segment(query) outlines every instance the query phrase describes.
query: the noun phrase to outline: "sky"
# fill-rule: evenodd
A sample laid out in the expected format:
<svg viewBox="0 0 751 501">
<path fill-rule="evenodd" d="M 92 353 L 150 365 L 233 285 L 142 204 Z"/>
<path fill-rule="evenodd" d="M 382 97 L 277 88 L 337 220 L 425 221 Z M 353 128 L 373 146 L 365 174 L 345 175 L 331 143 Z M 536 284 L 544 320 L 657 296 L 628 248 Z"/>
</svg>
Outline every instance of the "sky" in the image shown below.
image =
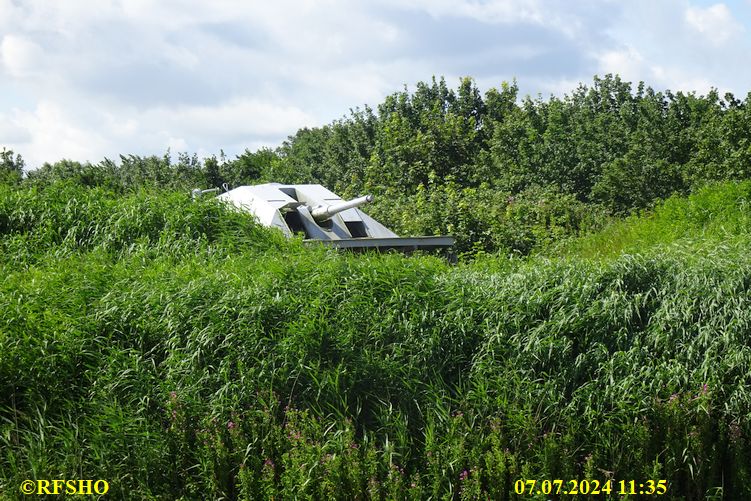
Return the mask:
<svg viewBox="0 0 751 501">
<path fill-rule="evenodd" d="M 718 2 L 699 0 L 323 0 L 230 1 L 146 0 L 0 0 L 0 145 L 24 156 L 28 169 L 63 159 L 96 162 L 123 154 L 156 155 L 185 152 L 203 157 L 224 152 L 229 156 L 277 145 L 301 128 L 325 125 L 366 104 L 374 108 L 388 95 L 440 76 L 455 89 L 463 76 L 473 77 L 482 91 L 516 79 L 521 95 L 562 97 L 582 83 L 589 84 L 595 75 L 616 74 L 635 84 L 641 80 L 656 90 L 693 91 L 705 95 L 712 87 L 744 99 L 751 89 L 751 0 Z"/>
</svg>

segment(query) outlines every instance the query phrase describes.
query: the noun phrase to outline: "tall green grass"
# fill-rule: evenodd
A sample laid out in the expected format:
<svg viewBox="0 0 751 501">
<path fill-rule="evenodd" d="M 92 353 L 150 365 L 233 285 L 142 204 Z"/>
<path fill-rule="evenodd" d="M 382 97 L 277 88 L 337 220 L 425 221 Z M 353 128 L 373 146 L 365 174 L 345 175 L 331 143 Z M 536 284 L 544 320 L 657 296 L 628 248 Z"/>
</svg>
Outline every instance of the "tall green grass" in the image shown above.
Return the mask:
<svg viewBox="0 0 751 501">
<path fill-rule="evenodd" d="M 292 251 L 294 245 L 287 242 L 279 234 L 254 224 L 248 215 L 229 211 L 214 200 L 209 199 L 193 202 L 188 194 L 144 191 L 127 195 L 120 195 L 102 188 L 85 188 L 66 181 L 38 188 L 16 189 L 0 183 L 0 262 L 15 266 L 26 266 L 39 260 L 67 256 L 91 250 L 104 250 L 114 258 L 138 250 L 150 250 L 155 255 L 165 254 L 169 255 L 200 252 L 231 254 L 242 250 L 269 249 Z"/>
<path fill-rule="evenodd" d="M 512 260 L 490 257 L 454 267 L 437 258 L 341 254 L 298 246 L 211 202 L 194 205 L 181 195 L 142 194 L 114 199 L 109 193 L 66 186 L 59 191 L 9 190 L 0 192 L 0 220 L 3 251 L 0 279 L 0 492 L 12 499 L 25 478 L 107 478 L 113 498 L 127 499 L 510 499 L 517 479 L 669 480 L 667 499 L 743 498 L 749 496 L 751 387 L 751 265 L 750 240 L 739 229 L 732 240 L 709 239 L 700 245 L 644 248 L 643 252 L 594 261 L 577 257 Z"/>
<path fill-rule="evenodd" d="M 687 197 L 674 196 L 661 203 L 652 211 L 636 214 L 624 220 L 616 220 L 602 231 L 566 242 L 557 250 L 564 254 L 595 258 L 611 258 L 622 253 L 638 253 L 650 250 L 654 247 L 675 244 L 683 246 L 696 242 L 700 246 L 709 241 L 718 242 L 751 233 L 751 180 L 737 183 L 723 183 L 707 186 Z"/>
</svg>

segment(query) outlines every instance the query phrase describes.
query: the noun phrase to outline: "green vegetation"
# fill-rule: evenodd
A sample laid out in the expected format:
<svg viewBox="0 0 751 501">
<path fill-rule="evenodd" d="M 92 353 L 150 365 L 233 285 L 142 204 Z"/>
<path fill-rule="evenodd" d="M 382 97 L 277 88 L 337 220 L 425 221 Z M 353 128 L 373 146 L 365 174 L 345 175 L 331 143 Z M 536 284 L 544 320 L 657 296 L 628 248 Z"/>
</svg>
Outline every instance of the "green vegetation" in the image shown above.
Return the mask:
<svg viewBox="0 0 751 501">
<path fill-rule="evenodd" d="M 15 184 L 21 181 L 23 173 L 24 162 L 20 155 L 16 155 L 15 158 L 13 151 L 3 148 L 2 152 L 0 152 L 0 184 Z"/>
<path fill-rule="evenodd" d="M 686 198 L 674 196 L 659 205 L 652 211 L 615 221 L 600 232 L 559 245 L 558 252 L 587 257 L 611 258 L 623 253 L 638 253 L 649 252 L 656 246 L 678 245 L 685 247 L 695 246 L 699 248 L 708 244 L 727 244 L 751 232 L 751 182 L 745 181 L 740 183 L 727 183 L 705 187 Z"/>
<path fill-rule="evenodd" d="M 445 126 L 430 133 L 458 147 L 449 166 L 432 159 L 434 141 L 416 140 L 410 134 L 433 121 L 421 111 L 409 125 L 398 115 L 356 113 L 349 120 L 299 134 L 277 151 L 264 150 L 232 159 L 128 157 L 93 165 L 62 161 L 21 177 L 23 159 L 5 150 L 0 193 L 0 498 L 22 498 L 18 489 L 23 479 L 108 479 L 112 499 L 513 499 L 516 479 L 668 480 L 666 499 L 744 499 L 751 496 L 751 221 L 748 212 L 751 187 L 733 155 L 711 159 L 690 145 L 663 178 L 681 182 L 662 186 L 634 175 L 633 186 L 650 185 L 655 191 L 626 190 L 621 207 L 605 195 L 608 176 L 642 163 L 631 142 L 621 157 L 589 162 L 567 172 L 539 172 L 540 179 L 528 179 L 541 143 L 558 154 L 548 120 L 542 138 L 514 129 L 545 107 L 555 117 L 591 94 L 580 89 L 568 100 L 516 104 L 514 86 L 486 94 L 482 126 L 464 128 L 467 103 L 480 104 L 466 81 L 454 98 L 438 84 L 388 98 L 383 109 L 425 109 L 431 89 L 458 108 L 435 108 Z M 361 152 L 357 142 L 339 152 L 368 156 L 367 163 L 337 160 L 339 182 L 380 191 L 397 202 L 374 209 L 410 231 L 457 230 L 466 255 L 456 266 L 431 256 L 353 255 L 306 247 L 208 199 L 192 202 L 185 187 L 287 174 L 315 181 L 330 171 L 304 158 L 329 155 L 315 139 L 320 134 L 355 138 L 358 130 L 381 145 Z M 660 117 L 670 117 L 675 102 L 695 107 L 700 118 L 673 129 L 659 145 L 669 151 L 673 132 L 692 145 L 705 144 L 701 130 L 746 110 L 737 100 L 710 113 L 712 99 L 670 95 Z M 592 108 L 584 132 L 565 152 L 582 157 L 616 147 L 597 135 L 614 123 Z M 518 162 L 491 181 L 480 168 L 492 168 L 516 143 Z M 656 95 L 641 89 L 642 97 L 614 96 L 642 107 Z M 384 167 L 382 186 L 367 184 L 375 164 Z M 385 172 L 395 165 L 410 166 L 400 181 Z M 520 132 L 505 150 L 497 143 L 512 130 Z M 649 175 L 666 172 L 658 161 Z"/>
<path fill-rule="evenodd" d="M 169 498 L 263 497 L 338 498 L 477 497 L 481 492 L 502 500 L 517 478 L 668 479 L 672 499 L 702 498 L 708 493 L 748 496 L 751 351 L 746 337 L 751 322 L 749 237 L 745 214 L 751 182 L 708 189 L 688 200 L 670 200 L 649 218 L 629 222 L 636 235 L 665 235 L 656 225 L 687 229 L 697 239 L 706 227 L 734 231 L 734 237 L 676 246 L 686 232 L 674 231 L 676 238 L 637 255 L 621 254 L 604 261 L 538 257 L 524 261 L 491 256 L 454 267 L 432 257 L 356 256 L 303 248 L 209 201 L 192 204 L 186 194 L 140 193 L 119 198 L 105 190 L 66 185 L 0 190 L 0 226 L 3 246 L 0 291 L 0 490 L 11 494 L 24 478 L 106 478 L 115 498 Z"/>
<path fill-rule="evenodd" d="M 751 94 L 743 102 L 730 95 L 657 92 L 641 83 L 635 87 L 615 76 L 609 75 L 577 88 L 562 98 L 520 98 L 518 85 L 506 83 L 481 95 L 471 78 L 463 78 L 455 91 L 442 79 L 418 83 L 413 93 L 406 89 L 389 96 L 376 108 L 357 109 L 341 119 L 323 127 L 302 129 L 274 150 L 247 151 L 231 160 L 224 155 L 202 159 L 182 153 L 173 161 L 169 155 L 146 157 L 123 155 L 117 162 L 108 159 L 92 165 L 64 160 L 29 172 L 27 182 L 41 186 L 60 180 L 71 180 L 87 186 L 100 186 L 122 193 L 148 188 L 188 190 L 195 187 L 232 186 L 270 181 L 321 183 L 347 198 L 373 192 L 375 199 L 368 212 L 400 234 L 455 234 L 459 253 L 499 252 L 525 255 L 566 237 L 596 231 L 613 218 L 652 207 L 656 201 L 674 194 L 685 195 L 709 182 L 748 179 L 751 173 Z"/>
</svg>

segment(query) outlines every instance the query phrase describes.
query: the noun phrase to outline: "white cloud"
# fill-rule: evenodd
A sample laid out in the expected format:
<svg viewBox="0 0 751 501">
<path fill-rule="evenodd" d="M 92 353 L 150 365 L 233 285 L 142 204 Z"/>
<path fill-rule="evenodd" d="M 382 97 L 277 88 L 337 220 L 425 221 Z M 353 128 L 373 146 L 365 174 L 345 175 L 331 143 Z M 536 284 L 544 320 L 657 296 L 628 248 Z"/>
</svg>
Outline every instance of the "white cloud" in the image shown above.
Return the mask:
<svg viewBox="0 0 751 501">
<path fill-rule="evenodd" d="M 12 115 L 0 115 L 0 135 L 7 146 L 22 154 L 30 167 L 64 158 L 96 162 L 105 157 L 116 158 L 121 153 L 148 154 L 161 154 L 169 148 L 173 153 L 179 151 L 216 153 L 223 148 L 230 154 L 241 151 L 251 143 L 274 145 L 300 127 L 316 125 L 316 121 L 302 110 L 288 105 L 275 105 L 268 102 L 241 98 L 228 101 L 215 106 L 187 106 L 176 108 L 155 108 L 144 111 L 129 107 L 99 111 L 95 106 L 85 111 L 76 108 L 82 105 L 78 102 L 65 104 L 43 101 L 32 111 L 15 110 Z"/>
<path fill-rule="evenodd" d="M 30 131 L 21 123 L 13 113 L 8 114 L 0 114 L 0 137 L 8 144 L 24 144 L 30 142 L 32 138 Z"/>
<path fill-rule="evenodd" d="M 24 78 L 38 76 L 40 75 L 40 67 L 44 66 L 44 51 L 40 46 L 24 37 L 13 35 L 5 35 L 0 43 L 0 59 L 6 72 L 12 77 L 17 78 Z"/>
<path fill-rule="evenodd" d="M 711 43 L 715 45 L 722 45 L 734 37 L 744 29 L 733 17 L 729 9 L 725 4 L 720 3 L 705 8 L 697 7 L 688 7 L 685 12 L 685 21 L 691 28 L 703 36 Z"/>
<path fill-rule="evenodd" d="M 601 10 L 611 11 L 619 6 L 618 0 L 599 0 L 595 2 L 587 0 L 574 0 L 559 3 L 547 0 L 381 0 L 378 3 L 397 9 L 426 12 L 436 18 L 468 18 L 484 24 L 504 26 L 523 24 L 544 26 L 555 30 L 571 38 L 586 38 L 588 34 L 603 28 L 591 22 Z"/>
<path fill-rule="evenodd" d="M 10 25 L 14 12 L 14 7 L 11 0 L 0 0 L 0 28 L 3 28 L 5 26 Z"/>
<path fill-rule="evenodd" d="M 183 152 L 187 151 L 188 143 L 182 138 L 178 138 L 170 137 L 167 141 L 167 146 L 171 152 Z"/>
<path fill-rule="evenodd" d="M 63 158 L 82 160 L 89 159 L 91 152 L 101 152 L 106 150 L 105 145 L 106 140 L 96 128 L 86 124 L 80 126 L 67 110 L 54 101 L 42 100 L 33 111 L 25 111 L 15 110 L 15 123 L 18 128 L 27 132 L 29 137 L 19 145 L 10 142 L 10 147 L 23 154 L 29 167 L 34 167 L 46 161 L 53 161 Z M 42 156 L 53 151 L 56 155 L 52 158 Z"/>
<path fill-rule="evenodd" d="M 712 81 L 705 77 L 679 67 L 656 65 L 651 68 L 651 73 L 653 77 L 652 81 L 660 84 L 665 87 L 676 90 L 691 91 L 695 91 L 700 94 L 706 94 L 713 88 L 721 88 L 724 92 L 724 82 L 718 81 Z"/>
<path fill-rule="evenodd" d="M 620 75 L 624 80 L 635 81 L 645 80 L 650 74 L 651 70 L 640 53 L 632 47 L 626 47 L 625 49 L 605 51 L 597 55 L 600 66 L 600 71 L 605 74 L 610 73 Z"/>
<path fill-rule="evenodd" d="M 577 88 L 581 82 L 581 80 L 562 78 L 563 79 L 549 80 L 541 80 L 536 82 L 536 86 L 540 89 L 539 93 L 545 100 L 551 95 L 561 98 L 566 94 L 571 95 Z M 496 84 L 497 88 L 501 84 Z"/>
<path fill-rule="evenodd" d="M 494 0 L 483 2 L 479 2 L 468 0 L 457 1 L 453 0 L 413 0 L 409 1 L 387 0 L 385 3 L 402 8 L 426 11 L 435 17 L 449 16 L 454 17 L 469 17 L 483 22 L 500 23 L 513 23 L 521 21 L 527 21 L 542 22 L 544 18 L 542 4 L 537 0 Z"/>
<path fill-rule="evenodd" d="M 293 106 L 275 105 L 265 101 L 243 98 L 228 101 L 214 106 L 192 106 L 176 108 L 162 108 L 146 111 L 139 122 L 148 128 L 150 124 L 159 124 L 154 132 L 165 133 L 179 128 L 192 138 L 193 147 L 204 146 L 194 143 L 202 138 L 218 140 L 224 138 L 236 141 L 251 137 L 264 136 L 278 137 L 300 127 L 316 125 L 315 120 L 305 112 Z"/>
<path fill-rule="evenodd" d="M 717 88 L 721 94 L 727 91 L 733 92 L 737 95 L 744 95 L 748 92 L 751 79 L 751 66 L 741 63 L 747 60 L 751 48 L 748 38 L 741 35 L 745 28 L 733 17 L 729 8 L 720 3 L 707 7 L 696 7 L 687 0 L 665 0 L 658 2 L 651 0 L 633 0 L 609 30 L 612 41 L 593 55 L 601 71 L 616 71 L 634 81 L 641 80 L 657 90 L 669 89 L 705 93 L 712 88 Z"/>
<path fill-rule="evenodd" d="M 711 88 L 720 86 L 720 82 L 712 82 L 707 78 L 689 69 L 684 68 L 669 61 L 665 64 L 659 64 L 648 60 L 631 46 L 620 50 L 606 51 L 598 55 L 601 74 L 611 73 L 619 75 L 623 80 L 631 82 L 635 84 L 642 81 L 658 90 L 669 89 L 673 90 L 696 91 L 701 94 L 706 94 Z"/>
<path fill-rule="evenodd" d="M 443 74 L 451 87 L 464 75 L 474 76 L 483 90 L 517 77 L 521 95 L 572 92 L 579 82 L 589 83 L 594 73 L 619 73 L 625 80 L 644 81 L 656 88 L 694 86 L 700 91 L 710 82 L 746 94 L 751 70 L 736 63 L 748 57 L 748 42 L 738 35 L 743 28 L 724 4 L 693 8 L 687 0 L 634 0 L 630 2 L 579 0 L 556 2 L 549 0 L 372 0 L 364 3 L 341 0 L 290 0 L 237 2 L 233 0 L 102 0 L 92 9 L 90 1 L 0 0 L 0 145 L 16 148 L 32 166 L 64 157 L 95 161 L 121 153 L 162 154 L 166 149 L 235 154 L 248 147 L 274 146 L 303 126 L 322 125 L 365 103 L 375 108 L 387 94 Z"/>
</svg>

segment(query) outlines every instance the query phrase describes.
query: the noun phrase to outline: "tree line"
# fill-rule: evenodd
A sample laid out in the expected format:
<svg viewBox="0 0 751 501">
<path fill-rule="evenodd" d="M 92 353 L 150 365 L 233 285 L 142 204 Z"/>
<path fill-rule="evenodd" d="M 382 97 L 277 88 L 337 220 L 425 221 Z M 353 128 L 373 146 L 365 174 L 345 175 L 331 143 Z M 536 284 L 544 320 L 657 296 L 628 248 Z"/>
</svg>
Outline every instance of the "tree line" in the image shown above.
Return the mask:
<svg viewBox="0 0 751 501">
<path fill-rule="evenodd" d="M 455 234 L 460 252 L 518 252 L 524 254 L 564 237 L 598 228 L 607 220 L 649 207 L 672 194 L 685 194 L 712 181 L 748 178 L 751 173 L 751 93 L 742 101 L 728 93 L 721 97 L 715 89 L 703 96 L 692 92 L 657 92 L 642 82 L 635 86 L 614 75 L 595 77 L 590 85 L 582 84 L 561 98 L 521 97 L 516 81 L 482 93 L 471 78 L 463 78 L 456 89 L 450 88 L 442 77 L 387 96 L 375 109 L 366 105 L 325 126 L 300 129 L 275 149 L 248 150 L 232 159 L 223 154 L 202 159 L 188 154 L 153 156 L 121 155 L 118 161 L 107 159 L 95 164 L 63 160 L 29 171 L 22 180 L 23 159 L 5 148 L 0 157 L 0 181 L 44 185 L 63 179 L 89 186 L 105 186 L 119 193 L 154 187 L 178 190 L 227 184 L 231 187 L 262 182 L 320 183 L 347 197 L 367 192 L 376 194 L 376 202 L 367 210 L 403 234 Z"/>
</svg>

